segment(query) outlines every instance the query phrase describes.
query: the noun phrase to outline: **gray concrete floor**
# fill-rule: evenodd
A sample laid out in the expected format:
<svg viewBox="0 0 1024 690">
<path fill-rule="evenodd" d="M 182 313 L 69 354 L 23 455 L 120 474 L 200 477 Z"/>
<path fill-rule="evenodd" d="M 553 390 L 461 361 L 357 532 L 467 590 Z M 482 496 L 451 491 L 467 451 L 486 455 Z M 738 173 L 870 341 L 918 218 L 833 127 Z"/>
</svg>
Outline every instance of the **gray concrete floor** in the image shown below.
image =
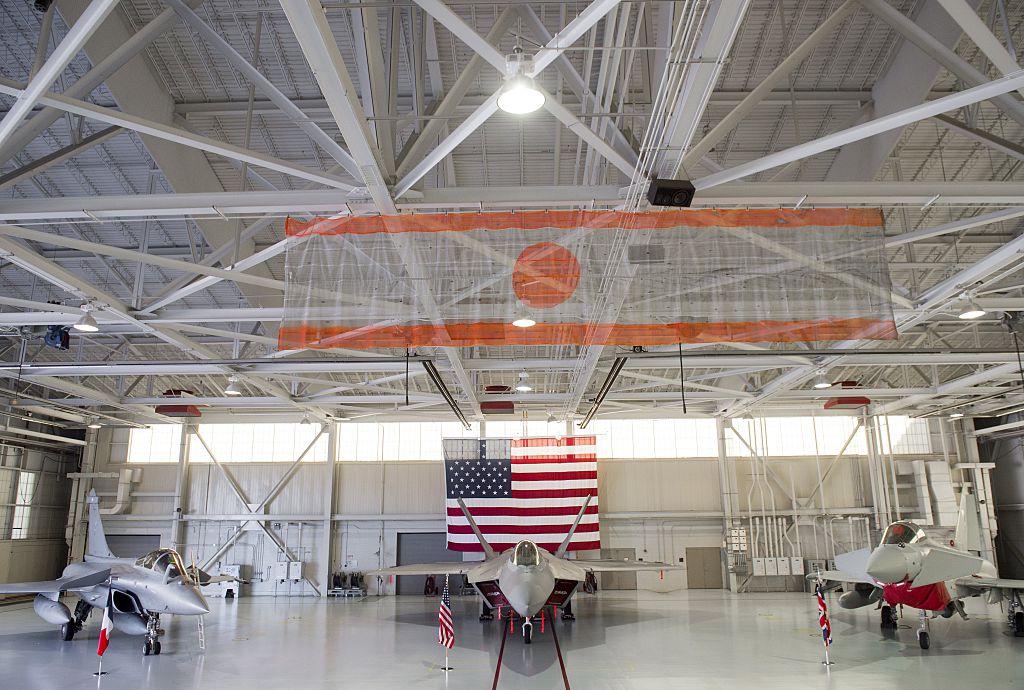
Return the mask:
<svg viewBox="0 0 1024 690">
<path fill-rule="evenodd" d="M 915 638 L 916 613 L 889 639 L 880 634 L 876 611 L 833 612 L 832 668 L 824 669 L 814 601 L 812 595 L 772 593 L 736 595 L 727 592 L 698 590 L 677 593 L 613 592 L 579 596 L 576 622 L 556 624 L 570 686 L 577 690 L 610 689 L 649 690 L 667 688 L 821 688 L 830 690 L 904 688 L 1024 688 L 1024 638 L 1013 637 L 1000 610 L 973 599 L 967 606 L 972 620 L 934 620 L 931 650 L 920 650 Z M 106 656 L 100 688 L 259 690 L 265 688 L 491 688 L 503 629 L 500 622 L 478 623 L 475 598 L 453 599 L 457 637 L 448 677 L 438 669 L 444 654 L 436 643 L 437 601 L 415 596 L 321 601 L 312 598 L 212 600 L 212 613 L 206 617 L 206 652 L 199 652 L 195 619 L 168 619 L 160 657 L 142 657 L 141 639 L 115 634 Z M 0 689 L 94 688 L 99 617 L 95 611 L 85 631 L 72 643 L 61 643 L 55 628 L 40 621 L 29 604 L 0 608 Z M 525 647 L 518 632 L 507 640 L 498 687 L 536 690 L 564 688 L 550 629 Z"/>
</svg>

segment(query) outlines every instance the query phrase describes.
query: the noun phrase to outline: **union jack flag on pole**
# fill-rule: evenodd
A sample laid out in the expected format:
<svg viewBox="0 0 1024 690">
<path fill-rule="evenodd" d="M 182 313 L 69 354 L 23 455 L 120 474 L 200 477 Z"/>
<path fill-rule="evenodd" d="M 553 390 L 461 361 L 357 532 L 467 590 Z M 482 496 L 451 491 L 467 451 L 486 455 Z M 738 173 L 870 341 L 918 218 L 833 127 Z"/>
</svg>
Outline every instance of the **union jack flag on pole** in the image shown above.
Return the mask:
<svg viewBox="0 0 1024 690">
<path fill-rule="evenodd" d="M 819 623 L 821 628 L 823 643 L 827 651 L 832 642 L 830 621 L 829 620 L 826 602 L 824 598 L 824 590 L 822 582 L 820 580 L 816 583 L 815 590 L 818 605 L 819 619 Z"/>
</svg>

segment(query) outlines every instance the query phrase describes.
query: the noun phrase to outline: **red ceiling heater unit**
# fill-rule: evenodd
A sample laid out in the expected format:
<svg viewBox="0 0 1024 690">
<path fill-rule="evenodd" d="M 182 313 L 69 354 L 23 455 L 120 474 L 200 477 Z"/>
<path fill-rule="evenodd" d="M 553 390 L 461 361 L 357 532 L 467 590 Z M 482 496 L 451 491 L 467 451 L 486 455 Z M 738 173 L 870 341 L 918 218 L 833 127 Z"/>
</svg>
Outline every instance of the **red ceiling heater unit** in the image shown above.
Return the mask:
<svg viewBox="0 0 1024 690">
<path fill-rule="evenodd" d="M 871 401 L 869 398 L 859 395 L 844 395 L 829 398 L 824 404 L 824 409 L 829 410 L 847 410 L 858 409 L 870 405 Z M 837 382 L 832 385 L 832 389 L 840 388 L 844 391 L 849 390 L 854 391 L 860 388 L 859 382 L 846 380 Z"/>
<path fill-rule="evenodd" d="M 160 404 L 155 407 L 155 412 L 169 417 L 182 418 L 197 418 L 201 417 L 201 412 L 198 406 L 191 404 L 176 403 L 174 404 Z M 178 389 L 170 389 L 163 392 L 163 397 L 173 399 L 185 399 L 194 397 L 194 392 L 190 390 Z"/>
</svg>

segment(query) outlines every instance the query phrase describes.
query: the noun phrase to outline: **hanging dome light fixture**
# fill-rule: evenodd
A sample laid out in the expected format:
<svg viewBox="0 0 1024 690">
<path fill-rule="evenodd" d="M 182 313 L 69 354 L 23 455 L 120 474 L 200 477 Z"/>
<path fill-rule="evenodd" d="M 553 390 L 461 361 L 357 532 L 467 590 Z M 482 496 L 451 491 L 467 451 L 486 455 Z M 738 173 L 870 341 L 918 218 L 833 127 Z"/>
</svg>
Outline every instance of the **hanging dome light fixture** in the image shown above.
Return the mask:
<svg viewBox="0 0 1024 690">
<path fill-rule="evenodd" d="M 81 306 L 83 314 L 76 323 L 72 326 L 75 330 L 92 333 L 99 331 L 98 323 L 91 313 L 94 309 L 93 305 L 87 302 Z"/>
<path fill-rule="evenodd" d="M 522 47 L 517 44 L 513 49 L 513 53 L 507 56 L 507 74 L 506 81 L 499 94 L 497 101 L 497 106 L 507 113 L 519 115 L 531 113 L 539 109 L 545 103 L 545 97 L 529 74 L 532 68 L 532 57 L 525 56 Z"/>
</svg>

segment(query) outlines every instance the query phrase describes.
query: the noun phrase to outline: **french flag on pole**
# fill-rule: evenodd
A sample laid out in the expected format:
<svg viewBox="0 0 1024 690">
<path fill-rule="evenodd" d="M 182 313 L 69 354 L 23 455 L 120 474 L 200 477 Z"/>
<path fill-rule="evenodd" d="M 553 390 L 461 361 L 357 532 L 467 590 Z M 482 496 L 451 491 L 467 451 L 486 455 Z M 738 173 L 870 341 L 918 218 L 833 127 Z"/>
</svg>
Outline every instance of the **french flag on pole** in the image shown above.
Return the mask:
<svg viewBox="0 0 1024 690">
<path fill-rule="evenodd" d="M 97 654 L 102 657 L 108 647 L 113 626 L 111 615 L 112 605 L 112 588 L 110 588 L 108 594 L 108 600 L 104 612 L 97 650 Z"/>
</svg>

